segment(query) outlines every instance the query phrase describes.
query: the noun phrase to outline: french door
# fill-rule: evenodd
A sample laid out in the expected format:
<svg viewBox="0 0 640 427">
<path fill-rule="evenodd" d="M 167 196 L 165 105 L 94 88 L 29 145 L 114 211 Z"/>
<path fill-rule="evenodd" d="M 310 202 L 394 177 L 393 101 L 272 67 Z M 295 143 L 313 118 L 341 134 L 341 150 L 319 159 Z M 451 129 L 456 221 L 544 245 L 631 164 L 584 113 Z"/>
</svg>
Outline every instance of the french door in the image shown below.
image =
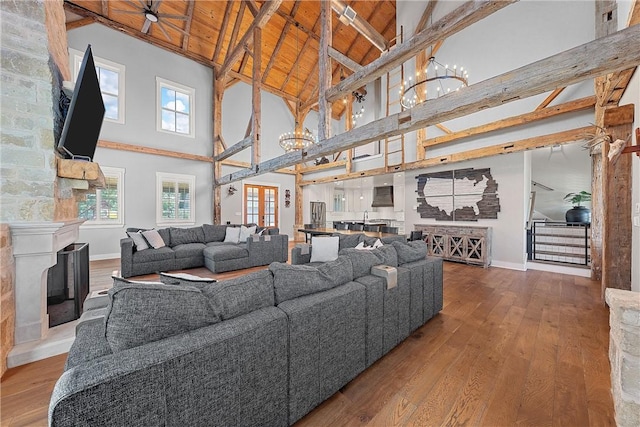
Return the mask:
<svg viewBox="0 0 640 427">
<path fill-rule="evenodd" d="M 278 227 L 278 187 L 249 184 L 244 184 L 244 199 L 245 205 L 244 220 L 245 224 L 254 223 L 262 227 Z"/>
</svg>

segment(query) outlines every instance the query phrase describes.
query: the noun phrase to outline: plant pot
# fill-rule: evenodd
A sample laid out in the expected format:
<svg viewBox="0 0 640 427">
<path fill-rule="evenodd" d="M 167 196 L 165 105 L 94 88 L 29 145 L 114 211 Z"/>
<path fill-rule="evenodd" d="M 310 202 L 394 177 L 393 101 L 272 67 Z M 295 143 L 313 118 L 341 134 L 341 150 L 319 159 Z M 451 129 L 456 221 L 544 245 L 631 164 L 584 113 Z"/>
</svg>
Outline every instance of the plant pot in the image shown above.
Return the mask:
<svg viewBox="0 0 640 427">
<path fill-rule="evenodd" d="M 573 208 L 568 210 L 565 215 L 566 222 L 571 223 L 579 223 L 590 224 L 591 220 L 591 210 L 583 206 L 574 206 Z"/>
</svg>

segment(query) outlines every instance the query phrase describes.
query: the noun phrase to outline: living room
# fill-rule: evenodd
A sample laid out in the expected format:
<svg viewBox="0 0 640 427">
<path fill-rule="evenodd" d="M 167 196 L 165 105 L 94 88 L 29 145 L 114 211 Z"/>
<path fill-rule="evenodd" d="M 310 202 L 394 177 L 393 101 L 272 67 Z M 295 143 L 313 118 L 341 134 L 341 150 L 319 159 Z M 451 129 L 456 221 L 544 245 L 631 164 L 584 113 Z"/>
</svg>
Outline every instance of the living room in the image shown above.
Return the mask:
<svg viewBox="0 0 640 427">
<path fill-rule="evenodd" d="M 78 241 L 90 243 L 91 259 L 97 261 L 118 258 L 120 251 L 119 242 L 127 227 L 189 226 L 214 223 L 246 223 L 245 186 L 265 186 L 278 188 L 278 227 L 292 238 L 301 239 L 294 230 L 310 220 L 310 201 L 329 201 L 327 190 L 312 182 L 344 177 L 345 182 L 354 175 L 384 166 L 384 156 L 373 155 L 353 162 L 351 170 L 329 169 L 307 172 L 299 188 L 294 170 L 259 175 L 219 186 L 220 217 L 214 217 L 214 172 L 209 159 L 215 154 L 211 137 L 215 132 L 213 123 L 214 73 L 211 69 L 97 23 L 93 23 L 67 31 L 70 53 L 69 68 L 73 70 L 76 54 L 91 44 L 97 63 L 117 69 L 126 85 L 120 88 L 124 104 L 115 119 L 105 120 L 95 158 L 106 174 L 118 182 L 122 210 L 117 221 L 80 225 Z M 593 40 L 593 5 L 585 2 L 566 2 L 556 5 L 522 2 L 509 6 L 446 40 L 437 56 L 449 61 L 461 61 L 470 71 L 470 85 Z M 491 227 L 493 232 L 492 267 L 524 271 L 528 269 L 525 226 L 528 217 L 531 170 L 530 152 L 514 153 L 428 167 L 429 173 L 468 168 L 489 168 L 499 186 L 500 210 L 497 219 L 483 219 L 465 224 Z M 428 149 L 429 159 L 585 127 L 594 121 L 593 108 L 535 124 L 485 135 L 467 142 Z M 279 97 L 264 89 L 261 95 L 261 157 L 263 161 L 281 156 L 284 150 L 275 142 L 280 134 L 296 127 L 291 108 Z M 247 136 L 247 123 L 252 117 L 251 85 L 239 80 L 225 89 L 222 105 L 222 135 L 229 146 Z M 193 135 L 177 135 L 162 129 L 156 97 L 163 83 L 168 87 L 195 89 L 190 103 Z M 442 123 L 449 129 L 465 129 L 535 110 L 550 93 L 545 93 Z M 186 176 L 191 199 L 188 218 L 166 218 L 156 199 L 164 181 L 183 182 Z M 401 209 L 405 235 L 417 224 L 432 224 L 437 221 L 422 218 L 411 195 L 417 190 L 417 176 L 427 171 L 423 168 L 404 171 L 401 182 L 405 198 Z M 408 35 L 423 13 L 424 5 L 416 2 L 396 2 L 396 29 L 402 26 Z M 384 102 L 375 83 L 368 83 L 364 112 L 356 127 L 381 119 Z M 567 87 L 553 103 L 560 104 L 593 95 L 593 81 L 588 79 Z M 417 131 L 404 135 L 405 164 L 417 161 Z M 638 110 L 638 78 L 635 74 L 619 105 L 634 103 Z M 364 211 L 373 219 L 389 217 L 388 210 L 371 208 L 347 210 L 344 215 L 360 218 Z M 619 28 L 625 28 L 633 2 L 619 2 Z M 318 114 L 311 110 L 301 126 L 315 131 L 318 127 Z M 455 7 L 442 1 L 434 10 L 434 22 Z M 341 134 L 346 125 L 344 117 L 332 122 L 333 134 Z M 247 164 L 252 161 L 250 153 L 246 150 L 231 159 Z M 222 176 L 241 170 L 228 163 L 221 166 Z M 634 260 L 632 284 L 637 287 L 640 266 Z M 431 125 L 427 131 L 431 138 L 447 133 Z M 631 227 L 634 238 L 633 253 L 638 251 L 638 228 Z M 184 154 L 183 159 L 156 154 L 162 151 Z M 3 170 L 16 167 L 20 162 L 10 163 L 7 156 L 3 162 Z M 638 161 L 635 155 L 622 154 L 632 158 L 634 174 L 638 174 Z M 132 145 L 156 150 L 136 152 L 125 148 Z M 20 220 L 54 220 L 30 215 Z M 638 189 L 633 187 L 633 200 L 638 201 Z M 6 216 L 1 221 L 11 223 L 16 217 Z M 538 25 L 523 25 L 524 17 Z M 287 206 L 285 197 L 289 189 L 291 204 Z M 303 191 L 299 204 L 296 189 Z M 3 204 L 10 201 L 3 192 Z M 490 42 L 492 49 L 481 49 Z M 232 185 L 240 191 L 228 191 Z"/>
</svg>

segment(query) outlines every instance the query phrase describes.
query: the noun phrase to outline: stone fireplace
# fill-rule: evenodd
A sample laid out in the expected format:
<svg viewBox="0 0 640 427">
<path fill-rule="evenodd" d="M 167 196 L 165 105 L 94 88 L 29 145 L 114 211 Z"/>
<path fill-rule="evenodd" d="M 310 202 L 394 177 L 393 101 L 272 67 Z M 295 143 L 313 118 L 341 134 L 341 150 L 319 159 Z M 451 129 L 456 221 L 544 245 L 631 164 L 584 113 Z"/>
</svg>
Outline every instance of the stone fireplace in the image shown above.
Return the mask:
<svg viewBox="0 0 640 427">
<path fill-rule="evenodd" d="M 77 240 L 81 221 L 77 220 L 77 198 L 89 188 L 88 183 L 60 177 L 57 171 L 59 160 L 54 151 L 60 134 L 62 119 L 58 104 L 63 80 L 71 80 L 68 62 L 67 43 L 63 0 L 1 0 L 0 5 L 2 16 L 2 92 L 0 96 L 2 111 L 0 171 L 2 175 L 0 222 L 0 267 L 2 311 L 0 321 L 2 331 L 0 375 L 9 367 L 48 357 L 66 351 L 74 338 L 74 322 L 49 329 L 46 308 L 46 280 L 48 268 L 56 263 L 57 252 Z"/>
</svg>

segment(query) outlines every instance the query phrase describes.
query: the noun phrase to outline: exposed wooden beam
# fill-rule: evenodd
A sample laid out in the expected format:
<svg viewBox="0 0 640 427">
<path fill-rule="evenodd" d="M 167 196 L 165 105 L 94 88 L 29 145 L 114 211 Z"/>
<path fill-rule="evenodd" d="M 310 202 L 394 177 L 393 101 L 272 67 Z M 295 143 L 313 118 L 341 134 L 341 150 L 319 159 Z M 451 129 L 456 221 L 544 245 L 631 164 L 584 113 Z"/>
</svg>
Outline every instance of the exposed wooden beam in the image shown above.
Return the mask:
<svg viewBox="0 0 640 427">
<path fill-rule="evenodd" d="M 230 18 L 231 11 L 234 3 L 235 2 L 229 1 L 226 4 L 223 20 L 222 24 L 215 47 L 214 52 L 212 58 L 213 63 L 217 63 L 217 59 L 220 53 L 223 44 L 224 36 L 226 32 Z"/>
<path fill-rule="evenodd" d="M 74 21 L 68 22 L 67 22 L 65 26 L 67 31 L 85 26 L 93 23 L 97 21 L 91 17 L 86 17 Z"/>
<path fill-rule="evenodd" d="M 323 164 L 304 167 L 301 167 L 299 171 L 303 174 L 308 173 L 314 173 L 319 171 L 332 169 L 344 167 L 346 166 L 346 160 L 339 160 Z"/>
<path fill-rule="evenodd" d="M 102 0 L 100 1 L 101 5 L 101 11 L 102 15 L 108 18 L 109 16 L 109 11 L 108 0 Z"/>
<path fill-rule="evenodd" d="M 542 120 L 559 115 L 593 108 L 595 104 L 595 97 L 591 96 L 571 101 L 558 105 L 515 116 L 510 117 L 482 125 L 449 134 L 428 139 L 423 142 L 424 148 L 450 142 L 469 137 L 534 122 Z"/>
<path fill-rule="evenodd" d="M 307 37 L 307 38 L 301 48 L 298 50 L 296 58 L 289 72 L 281 85 L 280 89 L 284 91 L 286 86 L 290 80 L 294 73 L 296 73 L 298 69 L 298 65 L 304 54 L 312 39 Z M 296 39 L 298 36 L 296 33 Z"/>
<path fill-rule="evenodd" d="M 470 150 L 449 155 L 425 159 L 407 163 L 396 168 L 394 172 L 399 171 L 413 170 L 426 168 L 443 164 L 447 164 L 512 153 L 556 145 L 561 145 L 585 139 L 589 135 L 595 131 L 595 126 L 589 126 L 581 128 L 545 135 L 538 136 L 517 141 L 510 142 L 482 148 Z M 359 178 L 369 176 L 382 175 L 390 173 L 387 168 L 382 167 L 364 171 L 360 171 L 332 176 L 303 180 L 301 186 L 319 184 Z"/>
<path fill-rule="evenodd" d="M 247 162 L 238 161 L 229 159 L 225 159 L 220 162 L 219 163 L 225 166 L 235 167 L 245 169 L 251 168 L 251 164 Z M 273 173 L 285 174 L 290 175 L 296 175 L 296 170 L 284 168 L 273 171 Z"/>
<path fill-rule="evenodd" d="M 536 109 L 536 111 L 541 110 L 548 106 L 565 88 L 563 87 L 561 88 L 555 89 Z"/>
<path fill-rule="evenodd" d="M 182 50 L 185 51 L 188 49 L 188 46 L 191 28 L 195 6 L 195 0 L 188 0 L 188 7 L 186 15 L 187 19 L 185 21 L 185 26 L 182 44 Z"/>
<path fill-rule="evenodd" d="M 260 163 L 261 153 L 261 100 L 262 78 L 261 72 L 262 44 L 262 29 L 256 26 L 253 30 L 253 38 L 254 42 L 253 47 L 252 91 L 252 131 L 251 162 L 253 168 Z"/>
<path fill-rule="evenodd" d="M 280 51 L 284 41 L 288 33 L 289 28 L 292 24 L 288 21 L 286 21 L 277 43 L 271 56 L 270 57 L 264 72 L 263 75 L 263 83 L 267 78 L 269 73 L 274 64 L 277 57 Z M 300 1 L 296 1 L 293 6 L 289 16 L 294 17 L 300 5 Z"/>
<path fill-rule="evenodd" d="M 300 30 L 319 43 L 321 37 L 313 31 L 307 28 L 295 20 L 293 17 L 295 14 L 293 13 L 289 14 L 279 9 L 275 12 L 287 21 L 290 25 L 294 25 L 298 24 L 298 27 Z M 306 0 L 297 0 L 296 4 L 300 2 Z"/>
<path fill-rule="evenodd" d="M 640 26 L 634 26 L 514 70 L 472 85 L 460 92 L 451 93 L 409 110 L 365 124 L 351 131 L 323 140 L 304 151 L 298 151 L 285 154 L 262 163 L 259 168 L 259 172 L 245 172 L 225 176 L 220 181 L 224 183 L 234 181 L 305 161 L 310 158 L 317 158 L 387 137 L 416 130 L 420 128 L 442 122 L 552 90 L 561 86 L 567 86 L 592 77 L 628 68 L 633 64 L 640 62 L 640 49 L 635 48 L 640 44 Z"/>
<path fill-rule="evenodd" d="M 427 4 L 423 13 L 414 31 L 414 35 L 422 31 L 426 28 L 430 18 L 437 4 L 438 0 L 430 0 Z"/>
<path fill-rule="evenodd" d="M 211 163 L 213 161 L 212 157 L 191 154 L 168 150 L 160 149 L 138 145 L 103 140 L 99 140 L 97 146 L 97 147 L 115 150 L 133 152 L 169 157 L 205 162 Z"/>
<path fill-rule="evenodd" d="M 440 40 L 450 36 L 476 22 L 515 2 L 517 0 L 503 0 L 499 1 L 468 1 L 435 23 L 429 28 L 417 34 L 411 39 L 392 50 L 382 54 L 380 57 L 326 91 L 326 99 L 332 102 L 350 93 L 360 87 L 384 75 L 388 71 L 393 69 L 412 58 L 421 50 Z"/>
<path fill-rule="evenodd" d="M 255 0 L 243 0 L 246 4 L 247 7 L 252 15 L 255 17 L 258 12 L 259 9 L 260 8 L 256 5 Z"/>
<path fill-rule="evenodd" d="M 253 137 L 250 135 L 237 143 L 233 145 L 214 157 L 214 161 L 220 161 L 232 156 L 242 151 L 247 148 L 251 147 L 253 142 Z"/>
<path fill-rule="evenodd" d="M 228 53 L 224 63 L 220 68 L 219 72 L 223 75 L 227 74 L 227 73 L 239 58 L 242 54 L 245 48 L 253 37 L 253 29 L 257 28 L 261 28 L 265 25 L 281 4 L 282 0 L 271 0 L 264 3 L 254 20 L 247 31 L 243 36 L 240 41 L 230 53 Z"/>
<path fill-rule="evenodd" d="M 241 26 L 245 8 L 246 8 L 246 2 L 240 2 L 239 10 L 236 16 L 235 23 L 233 26 L 231 36 L 227 46 L 226 56 L 223 62 L 223 67 L 228 62 L 230 55 L 233 51 L 238 46 L 242 48 L 242 52 L 238 56 L 238 57 L 245 52 L 248 46 L 244 45 L 236 45 L 237 37 Z M 252 35 L 251 28 L 246 31 Z M 228 69 L 232 68 L 233 64 L 231 64 Z"/>
<path fill-rule="evenodd" d="M 295 102 L 297 99 L 296 97 L 285 92 L 279 89 L 274 88 L 268 85 L 263 85 L 264 90 L 282 98 L 285 99 L 291 100 Z M 250 85 L 252 84 L 252 78 L 231 70 L 227 73 L 227 77 L 231 77 Z"/>
<path fill-rule="evenodd" d="M 445 126 L 441 124 L 436 124 L 435 126 L 442 131 L 449 135 L 453 134 L 453 131 L 452 131 Z"/>
<path fill-rule="evenodd" d="M 356 71 L 362 68 L 362 66 L 356 62 L 340 52 L 333 47 L 329 46 L 328 51 L 329 56 L 344 66 L 353 71 Z"/>
<path fill-rule="evenodd" d="M 320 16 L 321 24 L 321 40 L 319 50 L 319 59 L 318 64 L 319 74 L 318 78 L 319 82 L 319 91 L 320 97 L 319 101 L 318 138 L 321 141 L 330 137 L 331 131 L 331 103 L 326 99 L 325 95 L 327 90 L 331 85 L 331 78 L 330 61 L 328 53 L 328 47 L 332 45 L 332 23 L 331 4 L 328 0 L 320 3 L 321 12 Z"/>
</svg>

